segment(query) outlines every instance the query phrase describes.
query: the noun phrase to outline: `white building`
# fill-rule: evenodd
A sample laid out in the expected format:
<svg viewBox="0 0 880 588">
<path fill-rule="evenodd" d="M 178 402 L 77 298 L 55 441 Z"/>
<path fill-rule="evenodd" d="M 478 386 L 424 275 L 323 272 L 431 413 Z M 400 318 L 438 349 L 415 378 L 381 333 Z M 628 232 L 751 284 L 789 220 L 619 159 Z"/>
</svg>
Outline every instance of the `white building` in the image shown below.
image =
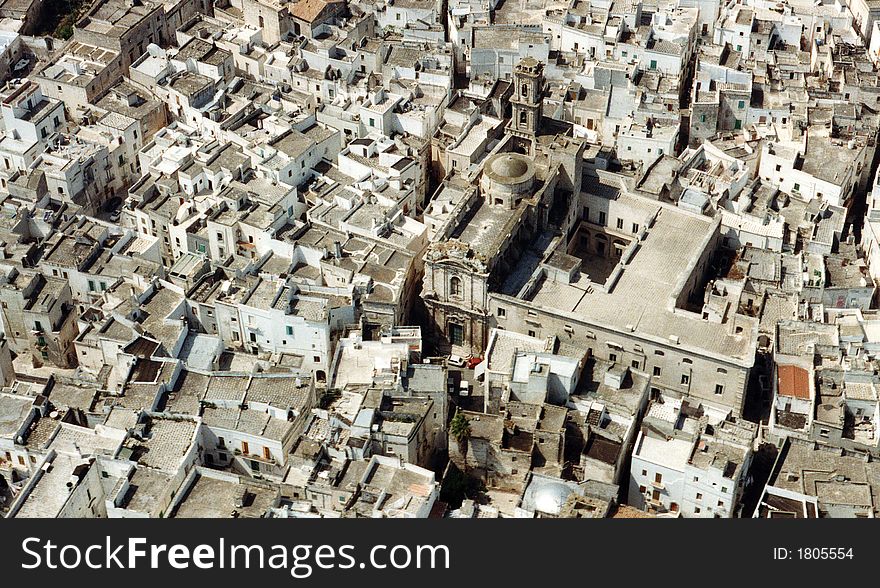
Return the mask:
<svg viewBox="0 0 880 588">
<path fill-rule="evenodd" d="M 752 457 L 752 444 L 758 426 L 744 421 L 734 421 L 704 412 L 703 407 L 695 407 L 679 399 L 665 397 L 651 403 L 633 449 L 629 493 L 629 504 L 637 508 L 691 518 L 729 518 L 736 515 L 739 500 L 748 481 L 748 472 Z"/>
<path fill-rule="evenodd" d="M 763 144 L 758 175 L 762 180 L 778 187 L 781 191 L 809 200 L 817 198 L 836 206 L 848 206 L 864 170 L 870 167 L 867 159 L 870 151 L 863 141 L 838 139 L 816 134 L 811 130 L 803 135 L 802 142 L 785 144 L 768 141 Z"/>
<path fill-rule="evenodd" d="M 268 280 L 261 279 L 238 306 L 239 320 L 243 330 L 243 340 L 246 345 L 272 353 L 286 353 L 302 356 L 302 368 L 326 373 L 330 366 L 331 336 L 331 324 L 329 307 L 327 298 L 295 294 L 290 287 Z"/>
</svg>

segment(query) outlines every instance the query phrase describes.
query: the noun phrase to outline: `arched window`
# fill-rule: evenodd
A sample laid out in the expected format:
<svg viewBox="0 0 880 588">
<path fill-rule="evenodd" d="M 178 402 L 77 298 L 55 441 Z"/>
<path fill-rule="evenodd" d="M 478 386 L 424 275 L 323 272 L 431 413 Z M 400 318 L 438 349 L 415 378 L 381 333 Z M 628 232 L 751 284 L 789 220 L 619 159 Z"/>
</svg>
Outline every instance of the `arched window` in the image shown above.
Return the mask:
<svg viewBox="0 0 880 588">
<path fill-rule="evenodd" d="M 521 96 L 526 97 L 528 97 L 529 93 L 529 88 L 528 84 L 524 83 L 521 86 Z"/>
<path fill-rule="evenodd" d="M 450 279 L 450 296 L 458 297 L 462 297 L 462 282 L 460 278 L 455 276 Z"/>
<path fill-rule="evenodd" d="M 520 111 L 519 121 L 521 125 L 526 125 L 528 122 L 527 116 L 528 116 L 526 111 Z"/>
</svg>

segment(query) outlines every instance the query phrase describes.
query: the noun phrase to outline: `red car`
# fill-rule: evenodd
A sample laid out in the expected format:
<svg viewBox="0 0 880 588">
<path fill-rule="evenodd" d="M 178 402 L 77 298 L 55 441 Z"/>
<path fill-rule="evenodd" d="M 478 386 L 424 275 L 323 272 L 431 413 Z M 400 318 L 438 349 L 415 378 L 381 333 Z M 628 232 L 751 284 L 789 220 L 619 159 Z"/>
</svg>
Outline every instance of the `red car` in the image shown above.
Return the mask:
<svg viewBox="0 0 880 588">
<path fill-rule="evenodd" d="M 482 358 L 478 357 L 470 357 L 467 361 L 465 366 L 469 369 L 473 369 L 479 364 L 482 362 Z"/>
</svg>

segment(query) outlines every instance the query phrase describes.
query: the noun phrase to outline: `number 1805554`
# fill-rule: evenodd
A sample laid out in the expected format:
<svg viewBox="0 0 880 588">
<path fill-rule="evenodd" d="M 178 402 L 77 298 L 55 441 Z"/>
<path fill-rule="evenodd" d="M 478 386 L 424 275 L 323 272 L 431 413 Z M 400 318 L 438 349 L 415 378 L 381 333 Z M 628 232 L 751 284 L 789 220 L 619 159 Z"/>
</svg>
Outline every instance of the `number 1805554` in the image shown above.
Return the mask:
<svg viewBox="0 0 880 588">
<path fill-rule="evenodd" d="M 850 560 L 854 559 L 854 552 L 852 548 L 840 547 L 800 547 L 792 549 L 781 547 L 774 548 L 774 559 L 779 560 Z"/>
</svg>

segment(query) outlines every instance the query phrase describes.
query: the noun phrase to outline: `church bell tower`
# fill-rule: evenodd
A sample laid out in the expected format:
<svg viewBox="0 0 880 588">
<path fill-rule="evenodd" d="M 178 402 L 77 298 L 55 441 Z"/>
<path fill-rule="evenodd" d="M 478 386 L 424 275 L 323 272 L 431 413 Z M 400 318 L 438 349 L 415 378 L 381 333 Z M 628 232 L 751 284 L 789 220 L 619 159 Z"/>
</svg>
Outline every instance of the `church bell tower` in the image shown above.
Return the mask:
<svg viewBox="0 0 880 588">
<path fill-rule="evenodd" d="M 512 118 L 509 130 L 515 136 L 529 143 L 527 151 L 529 155 L 534 155 L 534 145 L 542 115 L 542 94 L 544 82 L 543 69 L 543 64 L 532 57 L 524 57 L 515 67 L 513 79 L 514 91 L 511 99 L 512 113 Z"/>
</svg>

